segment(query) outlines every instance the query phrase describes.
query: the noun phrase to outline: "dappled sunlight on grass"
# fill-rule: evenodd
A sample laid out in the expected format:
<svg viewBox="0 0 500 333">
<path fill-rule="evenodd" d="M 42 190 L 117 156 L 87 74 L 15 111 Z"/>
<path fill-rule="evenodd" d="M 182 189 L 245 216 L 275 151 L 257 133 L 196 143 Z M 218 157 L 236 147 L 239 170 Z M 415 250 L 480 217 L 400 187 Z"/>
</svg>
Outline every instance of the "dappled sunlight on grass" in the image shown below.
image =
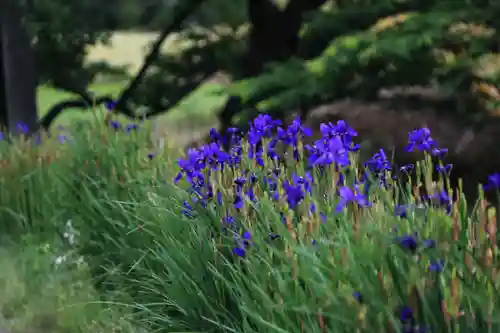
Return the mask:
<svg viewBox="0 0 500 333">
<path fill-rule="evenodd" d="M 38 88 L 37 97 L 39 116 L 43 117 L 51 107 L 60 102 L 70 99 L 78 98 L 78 96 L 65 91 L 59 90 L 46 86 L 42 86 Z M 68 125 L 79 120 L 87 120 L 92 119 L 92 116 L 84 110 L 76 109 L 72 110 L 68 109 L 65 113 L 61 114 L 56 120 L 56 125 Z M 115 83 L 97 84 L 90 87 L 90 91 L 91 91 L 98 95 L 103 95 L 108 94 L 116 97 L 125 86 L 126 86 L 127 82 L 119 82 Z M 98 113 L 101 118 L 103 113 Z"/>
<path fill-rule="evenodd" d="M 178 133 L 182 133 L 182 138 L 181 142 L 185 143 L 192 140 L 192 132 L 195 139 L 199 136 L 196 131 L 205 131 L 207 126 L 217 126 L 217 121 L 214 116 L 218 110 L 222 107 L 227 97 L 219 93 L 220 89 L 219 85 L 211 83 L 207 83 L 196 90 L 181 101 L 177 107 L 166 113 L 152 119 L 156 124 L 157 128 L 162 135 L 166 133 L 175 137 Z M 74 110 L 68 109 L 56 119 L 55 125 L 72 126 L 80 122 L 104 121 L 104 117 L 107 112 L 103 106 L 99 106 L 93 109 L 83 110 L 78 109 Z M 77 97 L 77 96 L 48 87 L 40 87 L 38 90 L 38 103 L 41 117 L 54 105 L 64 100 Z M 109 94 L 117 98 L 122 88 L 126 87 L 127 82 L 122 83 L 108 84 L 96 84 L 91 87 L 92 91 L 98 96 Z M 121 122 L 129 122 L 132 120 L 118 114 L 114 119 Z M 152 121 L 145 121 L 148 124 Z"/>
<path fill-rule="evenodd" d="M 99 296 L 94 290 L 88 273 L 84 267 L 73 262 L 62 262 L 58 249 L 47 243 L 39 245 L 35 242 L 27 241 L 22 248 L 12 246 L 0 248 L 0 328 L 7 329 L 9 333 L 24 333 L 28 332 L 47 333 L 58 333 L 97 332 L 109 324 L 101 321 L 105 318 L 110 322 L 114 319 L 108 314 L 104 315 L 104 307 L 99 302 Z"/>
</svg>

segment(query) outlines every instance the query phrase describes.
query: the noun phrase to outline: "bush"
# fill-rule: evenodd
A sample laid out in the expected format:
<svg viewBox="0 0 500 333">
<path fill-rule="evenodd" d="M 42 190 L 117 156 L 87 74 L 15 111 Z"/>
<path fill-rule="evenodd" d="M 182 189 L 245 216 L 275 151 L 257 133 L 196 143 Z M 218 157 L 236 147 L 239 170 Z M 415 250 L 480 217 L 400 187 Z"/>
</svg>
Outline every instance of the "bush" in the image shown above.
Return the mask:
<svg viewBox="0 0 500 333">
<path fill-rule="evenodd" d="M 289 60 L 269 65 L 260 75 L 235 82 L 227 89 L 228 93 L 240 96 L 244 103 L 243 125 L 255 107 L 277 117 L 292 109 L 309 110 L 315 106 L 348 98 L 360 100 L 373 101 L 378 99 L 380 90 L 395 87 L 432 86 L 451 103 L 442 113 L 446 112 L 471 124 L 482 125 L 496 118 L 498 70 L 491 59 L 498 56 L 494 40 L 498 32 L 488 18 L 497 8 L 486 2 L 473 4 L 462 1 L 446 2 L 378 1 L 371 3 L 348 2 L 344 5 L 317 12 L 304 29 L 299 57 L 291 57 Z M 429 106 L 433 105 L 427 100 Z"/>
<path fill-rule="evenodd" d="M 301 140 L 311 132 L 296 121 L 286 128 L 266 115 L 261 115 L 252 122 L 250 131 L 243 137 L 235 132 L 231 138 L 223 138 L 213 129 L 211 143 L 189 151 L 178 163 L 181 172 L 176 176 L 169 152 L 152 153 L 140 131 L 124 135 L 115 122 L 116 131 L 76 135 L 56 173 L 40 165 L 31 187 L 38 190 L 32 196 L 53 204 L 34 214 L 42 225 L 50 214 L 69 214 L 80 235 L 75 246 L 85 258 L 103 298 L 134 308 L 137 324 L 167 332 L 491 332 L 498 331 L 496 304 L 499 298 L 496 267 L 498 261 L 496 215 L 487 210 L 481 193 L 472 211 L 458 189 L 451 189 L 446 182 L 451 167 L 440 162 L 445 149 L 437 145 L 426 128 L 410 132 L 408 150 L 423 151 L 424 160 L 395 171 L 382 150 L 365 163 L 360 162 L 357 154 L 356 133 L 344 122 L 320 125 L 324 137 L 311 146 L 304 146 Z M 2 207 L 11 203 L 16 214 L 25 218 L 29 210 L 13 201 L 2 200 Z M 230 151 L 222 151 L 221 141 L 232 139 Z M 498 186 L 498 176 L 492 174 L 490 187 Z M 11 181 L 2 173 L 5 182 Z"/>
</svg>

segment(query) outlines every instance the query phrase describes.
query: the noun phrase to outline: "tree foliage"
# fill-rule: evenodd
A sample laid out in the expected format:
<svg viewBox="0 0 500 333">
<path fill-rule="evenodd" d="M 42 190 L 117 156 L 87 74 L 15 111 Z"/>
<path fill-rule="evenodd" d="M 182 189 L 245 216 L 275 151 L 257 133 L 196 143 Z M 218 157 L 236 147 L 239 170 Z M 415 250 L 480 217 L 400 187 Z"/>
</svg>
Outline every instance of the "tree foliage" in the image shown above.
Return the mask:
<svg viewBox="0 0 500 333">
<path fill-rule="evenodd" d="M 150 115 L 164 112 L 175 106 L 182 99 L 196 89 L 206 80 L 221 70 L 234 75 L 238 72 L 239 68 L 235 67 L 234 58 L 244 50 L 244 42 L 235 34 L 214 34 L 210 31 L 196 31 L 190 30 L 184 32 L 183 36 L 191 41 L 190 45 L 184 48 L 182 52 L 175 52 L 162 56 L 151 66 L 143 84 L 139 86 L 130 99 L 135 108 L 142 107 L 146 113 Z"/>
<path fill-rule="evenodd" d="M 437 1 L 422 1 L 376 2 L 371 6 L 363 2 L 364 9 L 360 9 L 361 4 L 353 1 L 351 5 L 333 7 L 316 15 L 302 33 L 302 52 L 293 59 L 273 65 L 262 75 L 235 83 L 229 93 L 240 95 L 248 108 L 256 107 L 269 112 L 283 112 L 308 103 L 310 106 L 347 97 L 376 100 L 378 91 L 383 87 L 422 85 L 434 85 L 454 99 L 464 109 L 475 112 L 472 116 L 477 117 L 476 111 L 493 111 L 489 100 L 484 100 L 485 95 L 494 95 L 494 85 L 498 80 L 498 69 L 487 73 L 480 70 L 487 56 L 494 56 L 498 46 L 498 34 L 491 20 L 498 14 L 498 6 L 487 2 L 473 3 L 466 1 L 441 2 Z M 477 108 L 478 103 L 485 108 Z"/>
<path fill-rule="evenodd" d="M 96 74 L 84 63 L 89 47 L 99 42 L 105 42 L 109 36 L 104 29 L 106 25 L 106 15 L 100 11 L 95 0 L 68 1 L 60 0 L 44 1 L 40 0 L 33 0 L 25 3 L 25 20 L 31 37 L 39 71 L 39 83 L 50 84 L 58 88 L 75 92 L 83 92 Z"/>
<path fill-rule="evenodd" d="M 363 99 L 376 99 L 381 88 L 395 86 L 432 85 L 455 102 L 450 112 L 467 110 L 466 115 L 475 121 L 497 112 L 499 67 L 491 66 L 491 59 L 499 58 L 498 17 L 500 6 L 497 2 L 485 0 L 458 0 L 448 1 L 426 0 L 292 0 L 280 2 L 265 0 L 238 0 L 230 2 L 219 0 L 200 0 L 195 8 L 166 33 L 177 31 L 190 42 L 188 47 L 163 55 L 156 53 L 154 59 L 148 57 L 147 66 L 120 99 L 116 110 L 132 117 L 139 107 L 145 107 L 150 116 L 166 112 L 215 72 L 223 71 L 237 81 L 227 92 L 237 99 L 241 97 L 240 107 L 248 111 L 248 116 L 254 115 L 254 108 L 284 114 L 290 109 L 309 108 L 318 104 L 348 97 Z M 143 2 L 128 0 L 121 3 L 123 18 L 110 25 L 113 16 L 110 10 L 96 11 L 96 0 L 74 2 L 33 0 L 29 6 L 33 9 L 27 17 L 42 72 L 41 81 L 76 92 L 82 91 L 92 79 L 92 71 L 82 71 L 87 47 L 107 39 L 109 26 L 123 26 L 147 29 L 167 25 L 177 14 L 181 2 L 153 0 Z M 222 113 L 223 127 L 229 126 L 234 115 L 225 108 Z M 113 0 L 102 7 L 118 6 Z"/>
</svg>

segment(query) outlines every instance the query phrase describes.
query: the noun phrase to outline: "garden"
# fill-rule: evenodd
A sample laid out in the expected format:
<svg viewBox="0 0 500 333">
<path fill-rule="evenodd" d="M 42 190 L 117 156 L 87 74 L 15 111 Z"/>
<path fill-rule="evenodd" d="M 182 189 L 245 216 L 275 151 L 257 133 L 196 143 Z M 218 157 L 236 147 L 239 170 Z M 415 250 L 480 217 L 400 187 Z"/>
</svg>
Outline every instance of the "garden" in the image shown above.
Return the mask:
<svg viewBox="0 0 500 333">
<path fill-rule="evenodd" d="M 62 129 L 37 139 L 2 144 L 2 217 L 4 232 L 24 239 L 30 234 L 59 246 L 46 251 L 59 252 L 52 265 L 87 272 L 99 297 L 95 304 L 111 306 L 132 324 L 148 331 L 185 332 L 497 332 L 498 277 L 497 218 L 495 209 L 486 204 L 481 186 L 477 202 L 467 202 L 459 188 L 450 188 L 447 178 L 453 166 L 441 162 L 448 149 L 435 141 L 427 127 L 409 132 L 407 150 L 421 152 L 423 159 L 414 164 L 395 169 L 383 149 L 367 160 L 360 160 L 356 131 L 343 121 L 320 125 L 321 138 L 309 146 L 303 140 L 313 132 L 297 119 L 287 125 L 263 113 L 253 120 L 247 133 L 233 132 L 225 138 L 212 129 L 209 143 L 189 150 L 184 156 L 169 148 L 156 152 L 140 122 L 100 124 L 80 133 L 71 133 Z M 492 174 L 484 190 L 498 190 L 500 175 Z M 63 242 L 54 242 L 54 235 L 59 235 Z M 221 148 L 229 142 L 230 150 Z"/>
<path fill-rule="evenodd" d="M 7 2 L 0 6 L 0 47 L 0 68 L 0 158 L 0 332 L 17 333 L 373 333 L 499 333 L 499 230 L 500 158 L 497 142 L 500 137 L 500 58 L 498 38 L 500 8 L 495 1 L 431 1 L 235 0 L 231 2 L 216 0 L 162 1 L 114 0 L 104 4 L 95 0 L 69 2 L 65 0 Z"/>
</svg>

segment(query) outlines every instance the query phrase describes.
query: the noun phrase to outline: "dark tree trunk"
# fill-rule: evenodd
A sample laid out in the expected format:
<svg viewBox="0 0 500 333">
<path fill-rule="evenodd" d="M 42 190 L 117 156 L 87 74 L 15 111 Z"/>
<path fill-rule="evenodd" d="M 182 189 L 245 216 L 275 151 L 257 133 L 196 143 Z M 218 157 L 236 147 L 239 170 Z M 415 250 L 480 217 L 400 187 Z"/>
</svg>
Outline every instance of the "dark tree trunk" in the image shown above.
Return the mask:
<svg viewBox="0 0 500 333">
<path fill-rule="evenodd" d="M 14 2 L 9 0 L 4 0 L 0 8 L 0 35 L 1 44 L 0 53 L 2 54 L 0 66 L 2 66 L 0 73 L 2 91 L 0 98 L 4 110 L 0 119 L 2 125 L 8 128 L 11 133 L 18 134 L 26 126 L 31 131 L 36 130 L 37 123 L 36 88 L 37 84 L 34 57 L 29 37 L 22 23 L 22 12 Z M 22 127 L 18 127 L 19 124 L 25 125 Z"/>
<path fill-rule="evenodd" d="M 283 11 L 278 8 L 269 0 L 249 0 L 248 5 L 249 18 L 252 25 L 249 38 L 248 49 L 244 63 L 244 76 L 249 77 L 257 75 L 261 73 L 266 63 L 284 61 L 297 54 L 300 38 L 299 33 L 304 21 L 304 14 L 321 6 L 327 0 L 290 0 L 289 4 Z"/>
<path fill-rule="evenodd" d="M 242 74 L 243 78 L 257 76 L 265 69 L 265 65 L 271 62 L 277 62 L 286 60 L 296 55 L 298 51 L 300 39 L 299 33 L 304 21 L 304 13 L 318 8 L 327 1 L 325 0 L 290 0 L 288 5 L 284 10 L 280 10 L 269 0 L 248 0 L 247 4 L 248 8 L 249 19 L 251 23 L 247 52 L 243 61 L 243 70 Z M 221 134 L 226 135 L 228 130 L 232 125 L 232 119 L 235 114 L 240 111 L 242 107 L 241 99 L 237 96 L 231 96 L 219 116 L 221 130 Z"/>
<path fill-rule="evenodd" d="M 7 110 L 6 91 L 5 76 L 3 62 L 4 64 L 4 59 L 2 50 L 3 48 L 3 30 L 2 25 L 0 20 L 0 124 L 7 124 Z M 4 9 L 1 6 L 0 9 Z"/>
</svg>

